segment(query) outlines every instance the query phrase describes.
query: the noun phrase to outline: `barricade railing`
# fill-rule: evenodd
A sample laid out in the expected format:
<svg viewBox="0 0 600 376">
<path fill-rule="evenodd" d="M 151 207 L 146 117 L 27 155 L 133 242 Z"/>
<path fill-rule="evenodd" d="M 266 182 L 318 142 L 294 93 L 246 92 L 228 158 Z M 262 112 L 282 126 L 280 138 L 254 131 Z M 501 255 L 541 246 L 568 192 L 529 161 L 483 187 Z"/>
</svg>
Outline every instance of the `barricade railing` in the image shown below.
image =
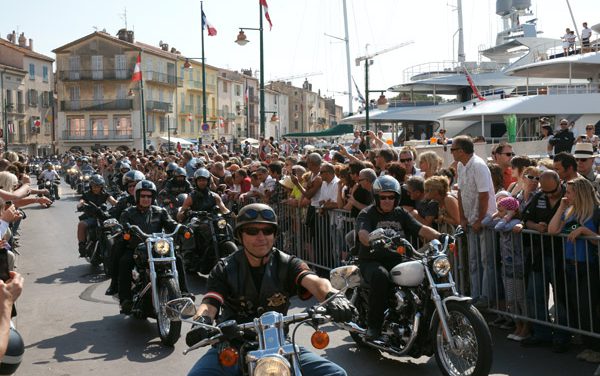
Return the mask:
<svg viewBox="0 0 600 376">
<path fill-rule="evenodd" d="M 467 233 L 467 239 L 459 245 L 463 270 L 458 270 L 461 293 L 483 300 L 488 311 L 509 316 L 516 319 L 553 328 L 555 336 L 567 337 L 566 332 L 582 334 L 591 337 L 600 338 L 600 262 L 598 258 L 599 237 L 579 237 L 572 243 L 566 234 L 551 235 L 525 229 L 521 233 L 507 232 L 498 232 L 491 229 L 486 229 L 476 236 L 470 229 Z M 475 254 L 470 251 L 476 249 Z"/>
<path fill-rule="evenodd" d="M 578 237 L 574 247 L 567 246 L 567 234 L 555 235 L 543 234 L 530 230 L 524 230 L 520 233 L 502 232 L 486 229 L 477 234 L 468 229 L 465 237 L 458 239 L 456 251 L 449 254 L 457 287 L 462 294 L 483 300 L 488 311 L 520 320 L 553 328 L 555 332 L 570 332 L 600 338 L 600 262 L 598 257 L 600 244 L 592 244 L 600 238 Z M 331 269 L 341 265 L 349 250 L 345 237 L 355 226 L 355 222 L 348 211 L 315 209 L 293 207 L 286 204 L 279 204 L 274 206 L 279 219 L 280 229 L 275 247 L 301 258 L 318 271 L 325 273 Z M 579 250 L 573 256 L 566 250 L 572 248 Z"/>
</svg>

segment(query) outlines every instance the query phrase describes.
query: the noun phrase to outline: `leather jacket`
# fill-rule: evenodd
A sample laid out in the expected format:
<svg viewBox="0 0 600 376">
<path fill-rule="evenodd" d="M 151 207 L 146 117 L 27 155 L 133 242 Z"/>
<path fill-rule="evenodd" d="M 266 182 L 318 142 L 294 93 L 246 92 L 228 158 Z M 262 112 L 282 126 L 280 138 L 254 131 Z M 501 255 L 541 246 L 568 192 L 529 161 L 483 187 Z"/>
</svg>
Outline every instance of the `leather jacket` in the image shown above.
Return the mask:
<svg viewBox="0 0 600 376">
<path fill-rule="evenodd" d="M 191 193 L 192 203 L 191 210 L 196 211 L 210 211 L 218 204 L 215 198 L 216 194 L 208 189 L 202 190 L 196 189 Z"/>
<path fill-rule="evenodd" d="M 121 214 L 120 223 L 123 224 L 137 225 L 141 230 L 147 234 L 150 234 L 160 232 L 164 229 L 168 233 L 172 232 L 178 224 L 170 217 L 165 209 L 155 205 L 151 205 L 147 210 L 142 211 L 136 206 L 129 207 Z M 127 247 L 133 249 L 143 240 L 133 235 L 127 243 Z"/>
</svg>

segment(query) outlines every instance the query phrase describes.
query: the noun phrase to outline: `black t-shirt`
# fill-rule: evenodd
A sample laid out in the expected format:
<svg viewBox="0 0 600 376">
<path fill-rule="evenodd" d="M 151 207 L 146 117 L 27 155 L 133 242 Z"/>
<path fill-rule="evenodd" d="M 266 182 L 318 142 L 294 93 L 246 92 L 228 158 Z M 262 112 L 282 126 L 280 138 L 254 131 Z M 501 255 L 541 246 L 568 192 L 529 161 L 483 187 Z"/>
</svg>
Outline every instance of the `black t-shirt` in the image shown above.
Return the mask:
<svg viewBox="0 0 600 376">
<path fill-rule="evenodd" d="M 353 195 L 354 199 L 360 203 L 364 204 L 365 205 L 369 205 L 373 203 L 373 197 L 371 192 L 363 188 L 359 185 L 355 191 Z M 353 206 L 351 209 L 351 217 L 355 219 L 358 215 L 360 211 L 361 210 Z"/>
<path fill-rule="evenodd" d="M 388 213 L 382 213 L 378 211 L 375 205 L 371 205 L 360 212 L 356 221 L 356 231 L 364 230 L 370 233 L 377 228 L 390 229 L 396 230 L 397 234 L 405 238 L 414 244 L 422 225 L 417 221 L 401 207 L 397 207 L 392 211 Z M 360 259 L 372 259 L 375 257 L 371 253 L 369 247 L 360 243 L 359 256 Z"/>
<path fill-rule="evenodd" d="M 549 145 L 554 146 L 554 154 L 557 154 L 561 152 L 565 152 L 570 153 L 575 140 L 574 134 L 570 130 L 567 129 L 558 131 L 549 141 Z"/>
<path fill-rule="evenodd" d="M 399 206 L 406 206 L 415 207 L 416 204 L 414 200 L 411 199 L 409 194 L 406 188 L 406 185 L 402 184 L 404 185 L 401 185 L 401 196 Z"/>
<path fill-rule="evenodd" d="M 91 190 L 87 192 L 86 192 L 82 195 L 82 199 L 87 202 L 91 202 L 97 206 L 101 206 L 101 205 L 106 203 L 107 200 L 110 195 L 106 192 L 104 190 L 99 193 L 101 194 L 93 194 Z"/>
</svg>

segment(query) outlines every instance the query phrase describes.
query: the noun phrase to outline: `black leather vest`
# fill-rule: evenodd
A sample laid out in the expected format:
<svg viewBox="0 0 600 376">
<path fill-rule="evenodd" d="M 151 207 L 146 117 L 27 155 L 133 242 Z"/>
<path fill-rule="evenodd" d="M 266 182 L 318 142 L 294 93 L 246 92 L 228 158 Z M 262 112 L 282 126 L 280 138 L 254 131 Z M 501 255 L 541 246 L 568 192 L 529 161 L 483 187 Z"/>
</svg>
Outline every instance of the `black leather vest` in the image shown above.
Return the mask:
<svg viewBox="0 0 600 376">
<path fill-rule="evenodd" d="M 274 311 L 286 314 L 290 304 L 289 299 L 296 291 L 286 291 L 286 282 L 289 278 L 288 273 L 291 256 L 274 249 L 267 263 L 264 267 L 264 273 L 261 286 L 257 289 L 251 274 L 250 267 L 244 251 L 241 249 L 225 259 L 227 279 L 231 294 L 225 300 L 220 321 L 233 319 L 241 323 L 249 321 L 268 311 Z"/>
<path fill-rule="evenodd" d="M 211 191 L 207 189 L 207 190 L 202 191 L 195 189 L 191 194 L 192 201 L 191 210 L 196 211 L 211 211 L 217 204 L 216 200 L 214 196 L 216 194 Z"/>
</svg>

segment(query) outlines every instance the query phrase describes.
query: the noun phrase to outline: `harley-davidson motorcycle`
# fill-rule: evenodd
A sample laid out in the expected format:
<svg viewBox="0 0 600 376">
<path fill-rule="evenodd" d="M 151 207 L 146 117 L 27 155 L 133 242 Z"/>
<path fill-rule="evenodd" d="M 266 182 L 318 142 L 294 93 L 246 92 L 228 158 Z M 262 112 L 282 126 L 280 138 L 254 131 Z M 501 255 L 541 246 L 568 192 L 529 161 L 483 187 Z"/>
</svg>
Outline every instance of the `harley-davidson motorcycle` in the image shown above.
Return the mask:
<svg viewBox="0 0 600 376">
<path fill-rule="evenodd" d="M 318 329 L 319 326 L 331 321 L 327 315 L 327 311 L 323 306 L 328 300 L 308 309 L 303 313 L 287 315 L 272 311 L 266 312 L 251 322 L 245 323 L 238 323 L 234 320 L 225 321 L 216 326 L 211 326 L 191 320 L 196 311 L 193 301 L 187 298 L 173 300 L 169 302 L 167 311 L 173 320 L 180 320 L 198 326 L 203 326 L 215 334 L 209 338 L 201 339 L 184 351 L 184 355 L 198 348 L 209 346 L 220 346 L 219 361 L 222 366 L 227 367 L 238 365 L 245 376 L 267 376 L 271 375 L 286 376 L 302 376 L 298 358 L 299 348 L 296 344 L 295 337 L 296 329 L 303 323 L 307 323 L 316 330 L 311 337 L 311 344 L 318 349 L 326 348 L 329 343 L 329 337 L 327 333 Z M 291 324 L 297 324 L 292 333 L 291 342 L 286 334 Z"/>
<path fill-rule="evenodd" d="M 102 263 L 104 272 L 107 276 L 111 276 L 111 269 L 112 265 L 111 258 L 112 247 L 114 243 L 114 238 L 121 234 L 121 227 L 116 219 L 110 217 L 105 205 L 99 207 L 91 202 L 87 202 L 78 210 L 85 213 L 85 215 L 96 220 L 96 225 L 92 228 L 88 228 L 86 236 L 86 259 L 92 266 L 98 266 Z"/>
<path fill-rule="evenodd" d="M 346 294 L 357 309 L 358 314 L 353 321 L 358 327 L 348 327 L 349 334 L 359 346 L 367 346 L 395 356 L 410 356 L 415 358 L 434 355 L 442 374 L 451 376 L 468 375 L 488 375 L 492 362 L 492 345 L 490 332 L 484 319 L 480 313 L 471 303 L 470 297 L 460 295 L 456 288 L 447 251 L 455 249 L 455 237 L 463 235 L 462 229 L 458 229 L 454 236 L 444 235 L 442 241 L 436 239 L 431 241 L 418 251 L 409 242 L 398 235 L 392 230 L 379 228 L 369 234 L 370 249 L 402 253 L 405 260 L 391 269 L 390 274 L 394 287 L 388 301 L 382 328 L 382 337 L 371 341 L 366 338 L 366 326 L 369 308 L 369 287 L 361 275 L 357 260 L 351 260 L 349 265 L 338 267 L 330 272 L 331 285 L 338 290 L 347 289 Z"/>
<path fill-rule="evenodd" d="M 232 227 L 229 222 L 232 214 L 222 214 L 218 206 L 216 206 L 210 211 L 190 211 L 188 217 L 188 225 L 194 233 L 196 242 L 195 249 L 186 249 L 185 260 L 186 258 L 186 268 L 193 271 L 197 271 L 203 274 L 208 274 L 220 259 L 234 253 L 237 249 Z"/>
<path fill-rule="evenodd" d="M 171 234 L 162 233 L 145 234 L 137 225 L 125 225 L 123 237 L 127 241 L 133 236 L 137 236 L 145 241 L 139 244 L 134 253 L 133 286 L 132 284 L 133 299 L 132 316 L 139 318 L 151 317 L 156 319 L 160 338 L 164 345 L 171 346 L 175 344 L 180 337 L 181 327 L 181 321 L 170 318 L 167 314 L 167 303 L 171 300 L 181 298 L 181 294 L 176 263 L 174 237 L 182 232 L 185 239 L 189 239 L 193 235 L 180 223 Z"/>
</svg>

